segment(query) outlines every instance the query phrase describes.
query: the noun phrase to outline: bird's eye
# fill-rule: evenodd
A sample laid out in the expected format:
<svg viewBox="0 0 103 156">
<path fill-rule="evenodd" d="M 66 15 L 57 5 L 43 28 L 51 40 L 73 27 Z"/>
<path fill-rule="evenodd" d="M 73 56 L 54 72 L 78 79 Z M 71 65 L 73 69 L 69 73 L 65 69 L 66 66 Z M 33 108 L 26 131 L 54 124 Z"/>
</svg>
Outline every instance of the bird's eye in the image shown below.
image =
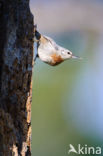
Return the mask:
<svg viewBox="0 0 103 156">
<path fill-rule="evenodd" d="M 66 53 L 70 54 L 72 53 L 68 52 Z"/>
</svg>

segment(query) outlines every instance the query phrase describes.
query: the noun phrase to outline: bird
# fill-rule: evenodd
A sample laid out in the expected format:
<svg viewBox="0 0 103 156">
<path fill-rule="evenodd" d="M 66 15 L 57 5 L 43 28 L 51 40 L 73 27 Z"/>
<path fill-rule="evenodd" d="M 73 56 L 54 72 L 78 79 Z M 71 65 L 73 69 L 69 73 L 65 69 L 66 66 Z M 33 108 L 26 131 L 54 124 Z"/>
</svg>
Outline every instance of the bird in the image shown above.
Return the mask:
<svg viewBox="0 0 103 156">
<path fill-rule="evenodd" d="M 47 36 L 43 35 L 40 33 L 38 32 L 40 31 L 35 30 L 35 37 L 34 41 L 37 43 L 37 54 L 35 58 L 35 61 L 38 56 L 39 58 L 39 59 L 48 64 L 52 66 L 55 66 L 65 61 L 66 60 L 73 58 L 77 59 L 81 59 L 80 57 L 76 56 L 74 56 L 72 52 L 69 50 L 60 46 L 51 38 Z"/>
</svg>

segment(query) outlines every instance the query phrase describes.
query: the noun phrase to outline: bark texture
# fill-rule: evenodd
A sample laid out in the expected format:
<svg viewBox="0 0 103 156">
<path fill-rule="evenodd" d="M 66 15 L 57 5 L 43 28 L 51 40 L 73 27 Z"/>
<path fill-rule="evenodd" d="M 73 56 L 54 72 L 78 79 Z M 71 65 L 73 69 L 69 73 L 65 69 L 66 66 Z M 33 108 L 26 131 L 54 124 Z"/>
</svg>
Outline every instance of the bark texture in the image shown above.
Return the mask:
<svg viewBox="0 0 103 156">
<path fill-rule="evenodd" d="M 30 144 L 31 138 L 31 108 L 32 88 L 31 79 L 32 75 L 33 57 L 33 39 L 34 35 L 33 30 L 33 17 L 30 11 L 29 6 L 29 0 L 0 0 L 0 156 L 31 156 L 31 142 Z"/>
</svg>

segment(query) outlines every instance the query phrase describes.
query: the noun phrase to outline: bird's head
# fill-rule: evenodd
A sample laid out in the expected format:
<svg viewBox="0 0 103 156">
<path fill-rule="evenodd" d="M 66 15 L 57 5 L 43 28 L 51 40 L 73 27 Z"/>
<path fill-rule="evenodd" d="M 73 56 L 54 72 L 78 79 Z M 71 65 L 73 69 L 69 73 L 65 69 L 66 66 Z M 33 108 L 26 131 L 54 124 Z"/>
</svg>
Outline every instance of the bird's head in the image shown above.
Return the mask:
<svg viewBox="0 0 103 156">
<path fill-rule="evenodd" d="M 74 56 L 72 52 L 64 48 L 62 48 L 61 51 L 61 56 L 63 60 L 66 60 L 71 58 L 80 59 L 82 59 L 80 57 L 76 56 Z"/>
</svg>

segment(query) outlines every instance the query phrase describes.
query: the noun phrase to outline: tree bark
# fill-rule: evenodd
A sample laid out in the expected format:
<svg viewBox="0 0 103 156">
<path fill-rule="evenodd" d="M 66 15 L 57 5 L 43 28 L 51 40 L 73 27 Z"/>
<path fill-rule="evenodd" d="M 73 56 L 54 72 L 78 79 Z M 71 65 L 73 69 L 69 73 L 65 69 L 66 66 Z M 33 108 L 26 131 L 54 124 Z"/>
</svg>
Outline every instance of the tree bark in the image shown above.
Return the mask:
<svg viewBox="0 0 103 156">
<path fill-rule="evenodd" d="M 29 6 L 29 0 L 0 0 L 0 156 L 30 156 L 31 154 L 31 109 L 32 87 L 32 76 L 33 56 L 33 42 L 34 32 L 33 17 L 30 11 Z"/>
</svg>

